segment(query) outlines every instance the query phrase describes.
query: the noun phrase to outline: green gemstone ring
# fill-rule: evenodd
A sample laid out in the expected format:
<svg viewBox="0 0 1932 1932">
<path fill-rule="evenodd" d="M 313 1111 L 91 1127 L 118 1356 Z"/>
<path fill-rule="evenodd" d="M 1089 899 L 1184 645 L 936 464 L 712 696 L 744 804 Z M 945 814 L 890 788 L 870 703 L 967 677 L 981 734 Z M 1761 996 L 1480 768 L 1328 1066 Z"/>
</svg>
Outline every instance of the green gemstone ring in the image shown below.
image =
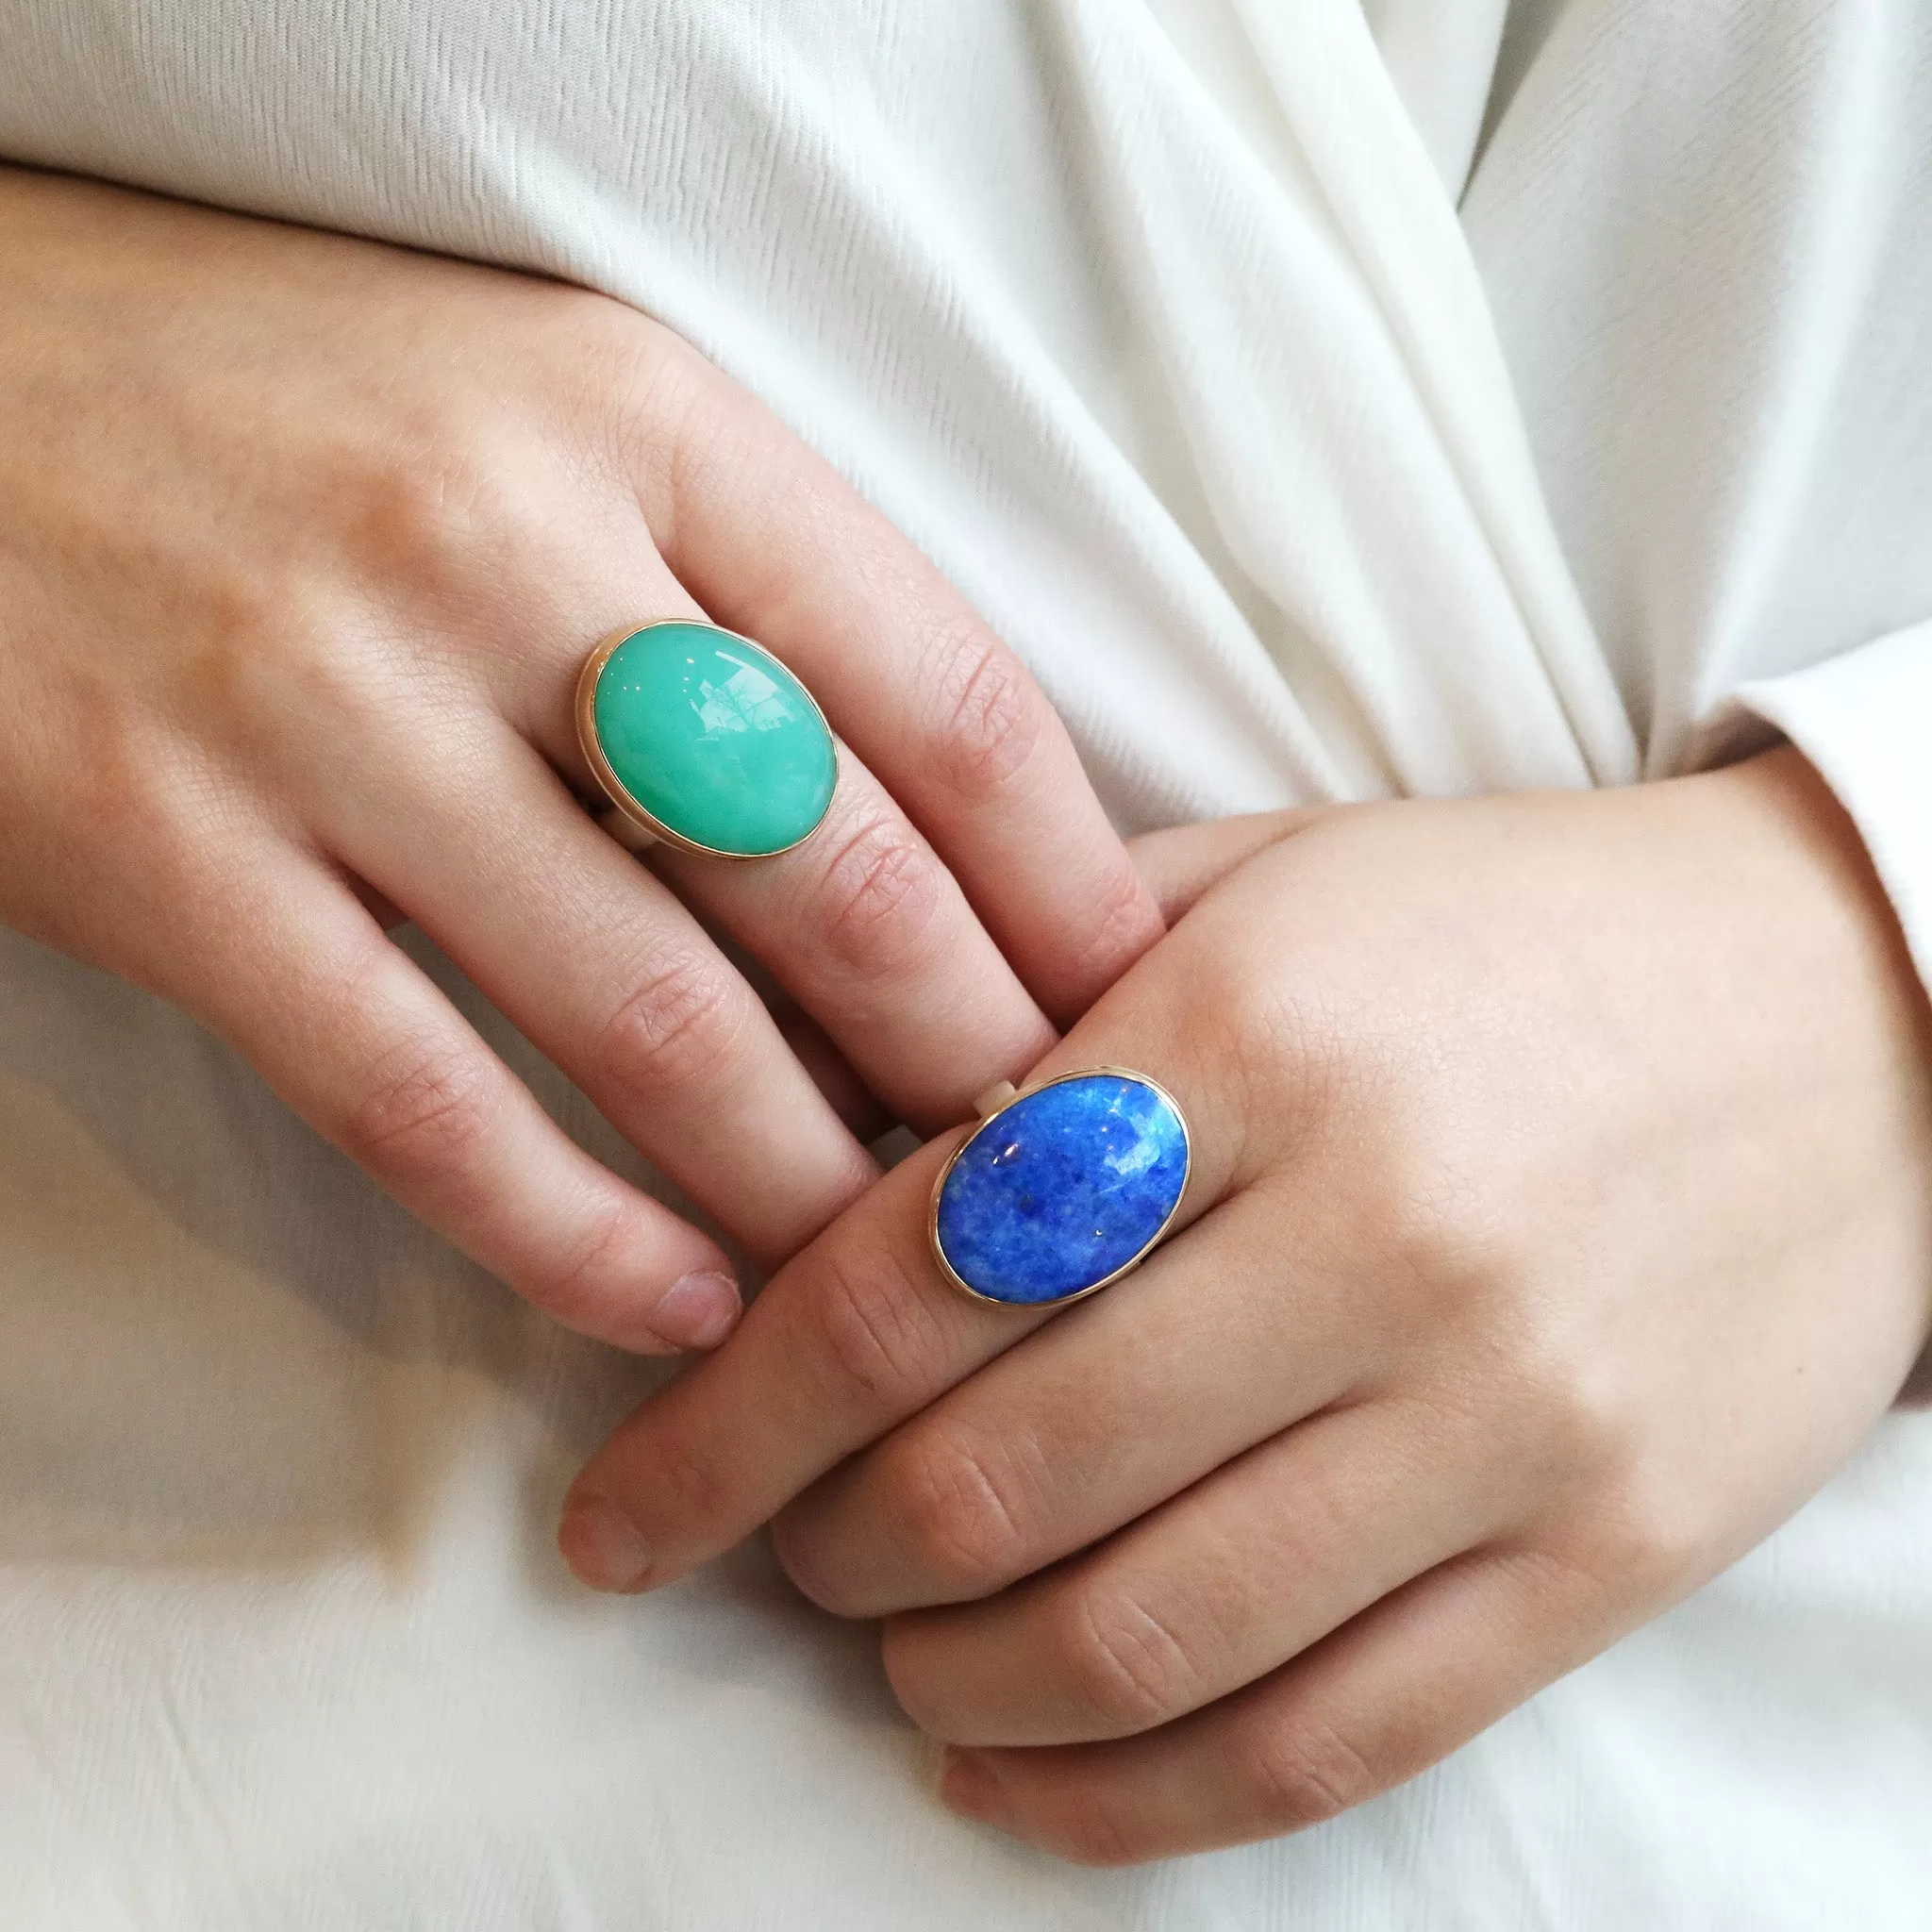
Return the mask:
<svg viewBox="0 0 1932 1932">
<path fill-rule="evenodd" d="M 829 725 L 805 685 L 768 650 L 736 634 L 703 622 L 662 621 L 615 632 L 590 653 L 577 686 L 577 724 L 586 759 L 622 818 L 637 830 L 700 855 L 741 858 L 774 857 L 800 844 L 814 833 L 829 812 L 837 779 L 837 750 Z"/>
</svg>

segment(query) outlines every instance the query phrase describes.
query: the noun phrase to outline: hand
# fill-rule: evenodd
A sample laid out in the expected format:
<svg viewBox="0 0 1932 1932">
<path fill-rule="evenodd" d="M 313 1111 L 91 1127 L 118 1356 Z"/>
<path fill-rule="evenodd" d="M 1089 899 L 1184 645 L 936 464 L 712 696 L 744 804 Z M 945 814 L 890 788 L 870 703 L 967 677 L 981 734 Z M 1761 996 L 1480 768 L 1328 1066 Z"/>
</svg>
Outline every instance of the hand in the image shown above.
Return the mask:
<svg viewBox="0 0 1932 1932">
<path fill-rule="evenodd" d="M 1181 1099 L 1195 1141 L 1182 1231 L 1129 1278 L 1056 1317 L 989 1308 L 942 1287 L 926 1245 L 924 1202 L 955 1136 L 906 1161 L 775 1278 L 730 1344 L 641 1408 L 578 1478 L 561 1537 L 578 1574 L 604 1586 L 662 1583 L 777 1513 L 778 1553 L 806 1594 L 844 1616 L 885 1616 L 885 1664 L 907 1711 L 958 1752 L 942 1789 L 954 1806 L 1076 1858 L 1111 1862 L 1187 1852 L 1307 1824 L 1411 1774 L 1730 1562 L 1800 1505 L 1890 1403 L 1924 1341 L 1932 1307 L 1932 1053 L 1924 999 L 1854 832 L 1807 767 L 1787 750 L 1721 774 L 1615 792 L 1392 805 L 1167 835 L 1152 848 L 1175 902 L 1225 873 L 1047 1058 L 1042 1073 L 1109 1062 L 1149 1073 Z"/>
<path fill-rule="evenodd" d="M 857 1120 L 872 1106 L 929 1130 L 958 1118 L 981 1085 L 1021 1072 L 1161 927 L 1042 693 L 918 553 L 760 408 L 665 330 L 606 298 L 523 276 L 4 168 L 0 173 L 0 900 L 5 921 L 180 1002 L 251 1059 L 292 1106 L 466 1251 L 575 1327 L 641 1349 L 713 1341 L 738 1310 L 727 1260 L 712 1241 L 591 1160 L 556 1127 L 377 923 L 411 916 L 648 1157 L 763 1262 L 790 1256 L 873 1179 L 875 1165 L 802 1063 L 809 1060 Z M 832 818 L 796 854 L 741 867 L 654 851 L 647 871 L 591 822 L 572 704 L 581 659 L 611 627 L 701 611 L 786 658 L 814 690 L 846 744 Z M 797 1054 L 700 919 L 761 960 L 808 1015 Z"/>
</svg>

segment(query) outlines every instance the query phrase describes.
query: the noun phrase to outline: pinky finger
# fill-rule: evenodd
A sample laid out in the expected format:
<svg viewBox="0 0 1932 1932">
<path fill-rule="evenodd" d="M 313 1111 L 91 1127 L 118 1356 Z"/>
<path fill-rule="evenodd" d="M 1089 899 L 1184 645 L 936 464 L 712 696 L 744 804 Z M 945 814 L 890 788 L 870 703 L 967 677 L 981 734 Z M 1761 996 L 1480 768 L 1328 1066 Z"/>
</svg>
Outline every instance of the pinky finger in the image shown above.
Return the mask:
<svg viewBox="0 0 1932 1932">
<path fill-rule="evenodd" d="M 284 1100 L 409 1209 L 540 1307 L 574 1329 L 636 1351 L 658 1354 L 716 1343 L 735 1322 L 739 1302 L 730 1262 L 715 1242 L 578 1148 L 335 874 L 279 851 L 255 870 L 230 872 L 220 908 L 205 909 L 204 929 L 249 933 L 246 959 L 229 953 L 219 983 L 165 988 L 258 1069 Z"/>
<path fill-rule="evenodd" d="M 1046 1748 L 949 1751 L 941 1797 L 952 1808 L 1084 1864 L 1123 1865 L 1283 1835 L 1324 1821 L 1424 1771 L 1624 1632 L 1604 1624 L 1602 1600 L 1594 1587 L 1533 1557 L 1476 1552 L 1432 1571 L 1257 1683 L 1187 1718 L 1125 1740 Z"/>
</svg>

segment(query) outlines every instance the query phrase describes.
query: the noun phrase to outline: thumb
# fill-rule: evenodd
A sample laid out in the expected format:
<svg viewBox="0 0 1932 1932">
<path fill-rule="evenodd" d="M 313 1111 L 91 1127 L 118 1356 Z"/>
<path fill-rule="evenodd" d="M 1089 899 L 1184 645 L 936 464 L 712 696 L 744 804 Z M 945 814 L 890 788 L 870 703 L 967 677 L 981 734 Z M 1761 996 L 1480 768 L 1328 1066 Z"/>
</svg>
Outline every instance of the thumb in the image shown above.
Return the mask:
<svg viewBox="0 0 1932 1932">
<path fill-rule="evenodd" d="M 1234 816 L 1159 830 L 1128 841 L 1128 851 L 1136 870 L 1158 902 L 1164 920 L 1171 925 L 1217 883 L 1264 848 L 1307 829 L 1347 807 L 1308 807 Z"/>
</svg>

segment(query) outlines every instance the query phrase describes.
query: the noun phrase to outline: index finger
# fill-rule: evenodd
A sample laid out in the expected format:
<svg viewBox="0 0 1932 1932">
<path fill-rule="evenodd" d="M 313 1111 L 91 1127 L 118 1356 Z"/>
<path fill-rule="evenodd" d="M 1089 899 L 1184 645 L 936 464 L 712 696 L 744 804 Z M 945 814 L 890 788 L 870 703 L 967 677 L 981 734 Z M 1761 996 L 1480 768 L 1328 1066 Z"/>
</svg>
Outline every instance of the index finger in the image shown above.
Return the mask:
<svg viewBox="0 0 1932 1932">
<path fill-rule="evenodd" d="M 1069 1026 L 1163 930 L 1159 909 L 1092 791 L 1066 728 L 1030 673 L 918 548 L 750 394 L 656 325 L 660 355 L 633 461 L 646 521 L 666 562 L 714 621 L 761 641 L 806 679 L 838 729 L 943 858 L 1004 955 L 1050 1019 Z"/>
<path fill-rule="evenodd" d="M 741 1540 L 832 1467 L 923 1408 L 1049 1319 L 1083 1321 L 1091 1307 L 1010 1307 L 980 1301 L 951 1283 L 934 1253 L 927 1224 L 932 1188 L 959 1139 L 956 1133 L 927 1146 L 882 1178 L 774 1277 L 742 1320 L 730 1348 L 701 1364 L 638 1409 L 597 1454 L 572 1487 L 558 1541 L 581 1580 L 602 1589 L 641 1590 L 670 1581 Z M 1224 1137 L 1195 1138 L 1193 1173 L 1174 1224 L 1198 1218 L 1227 1188 L 1235 1154 Z M 1106 1060 L 1093 1036 L 1058 1049 L 1042 1071 L 1047 1076 Z M 1190 1237 L 1152 1259 L 1150 1274 L 1171 1264 Z M 1135 1291 L 1131 1278 L 1106 1290 L 1108 1296 Z"/>
<path fill-rule="evenodd" d="M 957 1136 L 947 1136 L 894 1168 L 771 1281 L 741 1320 L 735 1348 L 675 1381 L 624 1422 L 572 1485 L 559 1529 L 559 1546 L 578 1579 L 598 1590 L 638 1591 L 667 1583 L 742 1540 L 824 1472 L 1037 1327 L 1048 1315 L 979 1305 L 943 1282 L 926 1239 L 925 1202 Z"/>
</svg>

